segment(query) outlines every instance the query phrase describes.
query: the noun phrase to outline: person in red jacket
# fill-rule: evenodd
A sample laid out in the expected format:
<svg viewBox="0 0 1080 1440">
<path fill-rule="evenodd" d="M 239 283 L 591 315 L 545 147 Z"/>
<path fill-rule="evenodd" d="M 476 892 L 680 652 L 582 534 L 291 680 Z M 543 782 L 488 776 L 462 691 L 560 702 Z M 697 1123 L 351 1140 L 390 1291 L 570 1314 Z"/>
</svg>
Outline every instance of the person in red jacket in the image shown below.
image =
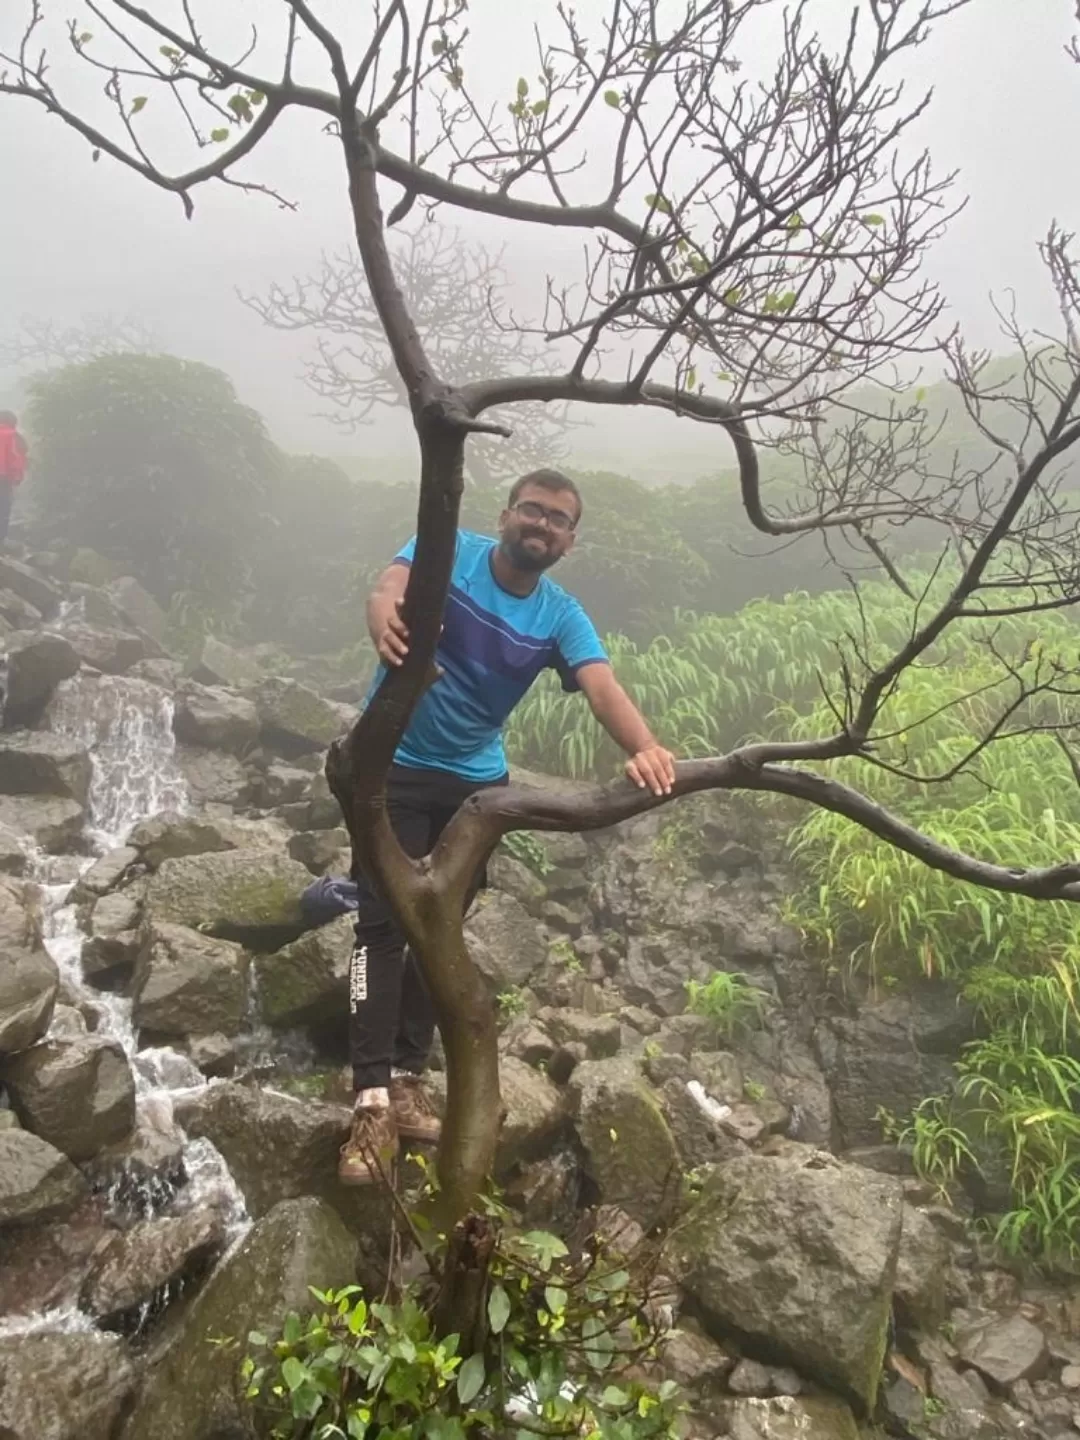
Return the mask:
<svg viewBox="0 0 1080 1440">
<path fill-rule="evenodd" d="M 0 411 L 0 546 L 6 541 L 15 487 L 20 485 L 25 476 L 28 452 L 27 444 L 17 428 L 17 418 L 11 411 Z"/>
</svg>

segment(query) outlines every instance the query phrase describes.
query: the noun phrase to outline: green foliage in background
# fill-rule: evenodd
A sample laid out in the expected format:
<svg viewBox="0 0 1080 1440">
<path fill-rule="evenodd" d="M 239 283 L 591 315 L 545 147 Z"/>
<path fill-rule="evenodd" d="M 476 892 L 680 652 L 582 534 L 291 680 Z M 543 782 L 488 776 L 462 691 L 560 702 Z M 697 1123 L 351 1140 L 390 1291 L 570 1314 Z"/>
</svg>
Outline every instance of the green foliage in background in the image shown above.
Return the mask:
<svg viewBox="0 0 1080 1440">
<path fill-rule="evenodd" d="M 279 1440 L 463 1440 L 471 1434 L 585 1436 L 592 1440 L 674 1440 L 680 1407 L 674 1382 L 651 1386 L 628 1372 L 653 1353 L 655 1336 L 641 1316 L 644 1292 L 618 1260 L 600 1254 L 571 1257 L 561 1239 L 545 1232 L 503 1232 L 491 1266 L 482 1337 L 468 1350 L 456 1333 L 437 1339 L 431 1321 L 431 1298 L 410 1291 L 397 1303 L 369 1303 L 357 1286 L 313 1294 L 320 1307 L 308 1316 L 290 1313 L 279 1336 L 251 1333 L 243 1373 L 247 1397 Z"/>
<path fill-rule="evenodd" d="M 96 550 L 123 573 L 135 575 L 164 605 L 181 595 L 214 602 L 235 598 L 248 582 L 267 520 L 267 508 L 281 459 L 260 416 L 239 402 L 229 378 L 211 367 L 165 355 L 116 354 L 58 369 L 31 380 L 27 421 L 33 444 L 33 466 L 26 492 L 39 529 L 45 536 Z"/>
</svg>

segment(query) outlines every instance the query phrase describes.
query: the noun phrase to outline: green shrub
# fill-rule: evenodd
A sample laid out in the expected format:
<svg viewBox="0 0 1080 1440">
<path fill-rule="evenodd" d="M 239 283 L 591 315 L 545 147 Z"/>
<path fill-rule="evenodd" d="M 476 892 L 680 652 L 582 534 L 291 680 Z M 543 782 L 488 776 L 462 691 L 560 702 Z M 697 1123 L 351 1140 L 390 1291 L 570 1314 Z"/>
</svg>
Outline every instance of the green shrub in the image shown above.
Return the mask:
<svg viewBox="0 0 1080 1440">
<path fill-rule="evenodd" d="M 765 997 L 762 991 L 748 982 L 742 974 L 716 970 L 707 982 L 687 981 L 688 1011 L 712 1020 L 720 1034 L 727 1036 L 760 1023 L 765 1004 Z"/>
<path fill-rule="evenodd" d="M 491 1265 L 483 1339 L 467 1354 L 457 1334 L 436 1337 L 431 1316 L 434 1303 L 409 1292 L 397 1303 L 369 1303 L 357 1286 L 313 1294 L 320 1307 L 307 1317 L 290 1313 L 279 1336 L 251 1333 L 243 1371 L 248 1401 L 260 1411 L 274 1440 L 464 1440 L 469 1435 L 521 1433 L 614 1440 L 649 1440 L 675 1436 L 680 1407 L 673 1381 L 652 1388 L 626 1372 L 653 1351 L 655 1335 L 641 1318 L 643 1291 L 619 1261 L 597 1253 L 571 1257 L 561 1239 L 542 1231 L 502 1235 Z"/>
</svg>

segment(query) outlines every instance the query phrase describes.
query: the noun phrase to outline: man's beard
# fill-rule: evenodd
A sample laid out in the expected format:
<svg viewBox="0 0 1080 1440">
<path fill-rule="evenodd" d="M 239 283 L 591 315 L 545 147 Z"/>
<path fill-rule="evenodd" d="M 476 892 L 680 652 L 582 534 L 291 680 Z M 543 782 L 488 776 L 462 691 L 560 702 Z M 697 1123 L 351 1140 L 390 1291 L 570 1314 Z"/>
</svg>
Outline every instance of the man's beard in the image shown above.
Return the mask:
<svg viewBox="0 0 1080 1440">
<path fill-rule="evenodd" d="M 536 535 L 522 535 L 512 539 L 504 537 L 502 543 L 503 550 L 514 567 L 522 572 L 541 573 L 555 564 L 559 558 L 558 552 L 551 549 L 545 541 L 543 550 L 534 550 L 527 547 L 526 540 L 537 539 L 543 541 L 543 537 Z"/>
</svg>

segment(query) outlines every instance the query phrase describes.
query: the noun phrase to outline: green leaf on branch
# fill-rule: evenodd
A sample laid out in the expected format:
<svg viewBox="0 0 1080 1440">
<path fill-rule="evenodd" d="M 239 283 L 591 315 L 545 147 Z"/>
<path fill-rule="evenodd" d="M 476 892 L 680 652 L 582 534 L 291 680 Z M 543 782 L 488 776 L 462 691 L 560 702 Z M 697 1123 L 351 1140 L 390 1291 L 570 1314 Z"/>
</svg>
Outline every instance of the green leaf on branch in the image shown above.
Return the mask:
<svg viewBox="0 0 1080 1440">
<path fill-rule="evenodd" d="M 617 109 L 621 108 L 621 98 L 618 92 L 614 90 L 608 90 L 604 92 L 604 99 L 607 105 Z"/>
<path fill-rule="evenodd" d="M 533 104 L 531 108 L 532 114 L 537 117 L 544 115 L 547 111 L 550 103 L 546 100 L 539 100 Z"/>
<path fill-rule="evenodd" d="M 488 1302 L 488 1316 L 490 1328 L 493 1334 L 498 1335 L 502 1333 L 509 1319 L 511 1311 L 511 1303 L 505 1289 L 500 1284 L 492 1290 Z"/>
<path fill-rule="evenodd" d="M 468 1405 L 479 1393 L 483 1386 L 485 1379 L 484 1357 L 480 1354 L 474 1354 L 467 1359 L 458 1373 L 457 1386 L 457 1395 L 461 1404 Z"/>
<path fill-rule="evenodd" d="M 529 84 L 526 78 L 520 77 L 517 82 L 517 95 L 519 99 L 523 99 L 527 96 L 529 89 Z"/>
<path fill-rule="evenodd" d="M 741 302 L 743 291 L 739 288 L 731 288 L 724 293 L 723 298 L 724 303 L 733 306 L 737 305 Z"/>
<path fill-rule="evenodd" d="M 78 45 L 83 46 L 89 43 L 93 40 L 93 36 L 91 32 L 82 32 L 78 37 Z"/>
<path fill-rule="evenodd" d="M 777 310 L 783 313 L 787 313 L 791 311 L 797 302 L 797 295 L 795 291 L 789 291 L 777 298 Z"/>
<path fill-rule="evenodd" d="M 241 120 L 251 121 L 252 117 L 251 105 L 247 97 L 242 94 L 237 94 L 230 97 L 227 102 L 228 108 Z"/>
<path fill-rule="evenodd" d="M 868 226 L 875 227 L 884 225 L 885 219 L 883 215 L 876 213 L 872 213 L 862 216 L 863 223 Z"/>
<path fill-rule="evenodd" d="M 139 113 L 145 107 L 148 102 L 148 96 L 136 96 L 132 102 L 130 114 L 133 116 Z"/>
<path fill-rule="evenodd" d="M 568 1294 L 564 1289 L 554 1286 L 547 1286 L 544 1291 L 545 1301 L 549 1311 L 554 1316 L 560 1315 L 565 1311 L 568 1299 Z"/>
<path fill-rule="evenodd" d="M 281 1369 L 282 1377 L 291 1392 L 295 1392 L 308 1378 L 308 1372 L 306 1366 L 295 1357 L 291 1356 L 283 1361 Z"/>
<path fill-rule="evenodd" d="M 217 128 L 211 131 L 210 137 L 213 142 L 220 143 L 227 141 L 230 135 L 230 131 L 226 128 Z"/>
<path fill-rule="evenodd" d="M 661 195 L 654 193 L 646 196 L 646 204 L 660 213 L 671 214 L 671 204 Z"/>
<path fill-rule="evenodd" d="M 797 212 L 788 218 L 787 229 L 791 232 L 796 233 L 802 229 L 804 223 L 801 215 Z"/>
</svg>

